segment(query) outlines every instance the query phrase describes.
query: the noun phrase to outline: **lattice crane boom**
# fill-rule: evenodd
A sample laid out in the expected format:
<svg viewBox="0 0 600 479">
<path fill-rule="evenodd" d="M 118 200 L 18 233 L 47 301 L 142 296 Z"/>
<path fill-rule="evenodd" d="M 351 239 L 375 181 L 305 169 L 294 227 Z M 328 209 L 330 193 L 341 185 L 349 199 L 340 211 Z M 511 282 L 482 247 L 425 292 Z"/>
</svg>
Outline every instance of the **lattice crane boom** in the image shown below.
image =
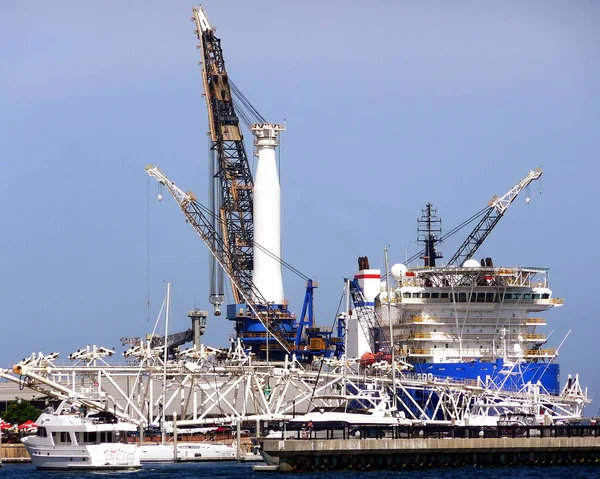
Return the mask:
<svg viewBox="0 0 600 479">
<path fill-rule="evenodd" d="M 516 198 L 520 192 L 528 186 L 532 182 L 540 178 L 543 172 L 541 168 L 536 168 L 535 170 L 531 170 L 519 183 L 514 186 L 502 197 L 494 196 L 490 202 L 488 210 L 448 263 L 449 266 L 454 265 L 461 266 L 466 261 L 472 257 L 502 217 L 510 205 Z"/>
<path fill-rule="evenodd" d="M 510 205 L 522 190 L 526 188 L 529 184 L 538 179 L 542 176 L 543 172 L 541 168 L 537 168 L 531 171 L 516 185 L 511 188 L 504 196 L 499 198 L 495 196 L 490 202 L 490 206 L 496 209 L 499 213 L 503 214 Z"/>
<path fill-rule="evenodd" d="M 253 242 L 254 238 L 253 217 L 253 181 L 244 145 L 239 119 L 234 107 L 231 89 L 221 47 L 221 41 L 215 35 L 202 6 L 193 7 L 192 19 L 196 26 L 196 34 L 200 43 L 203 86 L 207 105 L 209 129 L 217 164 L 215 176 L 219 183 L 220 197 L 218 215 L 220 219 L 223 248 L 229 253 L 225 259 L 231 263 L 228 267 L 235 303 L 242 303 L 242 295 L 248 296 L 252 288 L 251 283 L 253 264 Z"/>
<path fill-rule="evenodd" d="M 275 338 L 285 351 L 289 354 L 292 349 L 285 337 L 283 327 L 280 321 L 277 321 L 275 312 L 253 284 L 251 274 L 246 271 L 234 271 L 235 263 L 232 252 L 222 244 L 224 240 L 213 226 L 211 221 L 204 212 L 205 208 L 197 200 L 192 192 L 186 192 L 182 190 L 155 166 L 150 165 L 145 168 L 148 175 L 157 179 L 170 193 L 179 205 L 187 220 L 205 243 L 210 252 L 229 277 L 232 284 L 240 293 L 242 299 L 252 311 L 270 334 Z"/>
</svg>

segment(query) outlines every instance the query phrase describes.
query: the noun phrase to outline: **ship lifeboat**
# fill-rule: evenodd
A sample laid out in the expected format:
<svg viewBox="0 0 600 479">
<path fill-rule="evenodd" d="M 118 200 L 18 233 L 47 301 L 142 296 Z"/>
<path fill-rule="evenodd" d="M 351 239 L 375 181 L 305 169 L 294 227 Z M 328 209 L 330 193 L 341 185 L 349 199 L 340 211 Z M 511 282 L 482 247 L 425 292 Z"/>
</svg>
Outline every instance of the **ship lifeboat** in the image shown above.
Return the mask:
<svg viewBox="0 0 600 479">
<path fill-rule="evenodd" d="M 361 357 L 360 361 L 362 366 L 368 366 L 376 362 L 375 355 L 371 352 L 367 352 L 360 356 Z"/>
</svg>

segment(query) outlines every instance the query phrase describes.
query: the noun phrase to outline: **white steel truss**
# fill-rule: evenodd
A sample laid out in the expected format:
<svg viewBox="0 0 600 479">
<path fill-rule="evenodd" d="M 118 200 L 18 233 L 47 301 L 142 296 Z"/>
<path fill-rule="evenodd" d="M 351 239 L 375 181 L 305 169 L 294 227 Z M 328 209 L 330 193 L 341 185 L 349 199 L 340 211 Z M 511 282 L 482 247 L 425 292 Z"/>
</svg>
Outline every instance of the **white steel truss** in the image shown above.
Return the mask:
<svg viewBox="0 0 600 479">
<path fill-rule="evenodd" d="M 185 355 L 196 360 L 180 359 L 167 362 L 166 366 L 153 361 L 153 355 L 136 365 L 115 366 L 105 363 L 97 364 L 91 359 L 70 365 L 58 365 L 56 352 L 51 355 L 35 354 L 15 365 L 12 370 L 1 370 L 0 376 L 49 397 L 61 399 L 69 398 L 92 409 L 109 409 L 119 416 L 141 425 L 158 424 L 163 416 L 177 415 L 179 426 L 210 424 L 231 424 L 241 421 L 280 420 L 304 413 L 316 407 L 329 404 L 330 398 L 347 394 L 363 395 L 366 401 L 383 396 L 390 396 L 392 382 L 389 368 L 363 367 L 355 360 L 327 364 L 319 362 L 307 367 L 301 366 L 293 360 L 269 364 L 252 362 L 234 343 L 228 356 L 220 360 L 206 351 Z M 577 377 L 570 378 L 559 395 L 548 394 L 539 384 L 528 384 L 520 391 L 501 390 L 491 381 L 457 381 L 397 371 L 395 407 L 407 419 L 420 422 L 449 423 L 475 415 L 484 408 L 491 414 L 512 411 L 550 415 L 554 420 L 582 417 L 584 405 L 590 402 Z M 101 348 L 93 347 L 85 351 L 105 351 Z"/>
</svg>

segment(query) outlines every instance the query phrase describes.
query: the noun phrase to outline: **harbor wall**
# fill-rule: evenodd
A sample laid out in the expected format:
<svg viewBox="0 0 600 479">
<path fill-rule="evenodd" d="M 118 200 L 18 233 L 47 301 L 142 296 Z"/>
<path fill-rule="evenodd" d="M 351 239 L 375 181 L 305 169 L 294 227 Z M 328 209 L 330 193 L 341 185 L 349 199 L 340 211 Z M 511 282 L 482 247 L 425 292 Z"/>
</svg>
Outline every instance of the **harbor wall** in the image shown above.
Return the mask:
<svg viewBox="0 0 600 479">
<path fill-rule="evenodd" d="M 278 465 L 278 472 L 298 472 L 316 470 L 329 470 L 350 469 L 360 470 L 383 469 L 408 469 L 481 466 L 558 465 L 581 464 L 600 464 L 600 437 L 523 438 L 483 438 L 461 439 L 454 438 L 434 439 L 377 439 L 281 440 L 261 440 L 261 451 L 268 464 Z"/>
</svg>

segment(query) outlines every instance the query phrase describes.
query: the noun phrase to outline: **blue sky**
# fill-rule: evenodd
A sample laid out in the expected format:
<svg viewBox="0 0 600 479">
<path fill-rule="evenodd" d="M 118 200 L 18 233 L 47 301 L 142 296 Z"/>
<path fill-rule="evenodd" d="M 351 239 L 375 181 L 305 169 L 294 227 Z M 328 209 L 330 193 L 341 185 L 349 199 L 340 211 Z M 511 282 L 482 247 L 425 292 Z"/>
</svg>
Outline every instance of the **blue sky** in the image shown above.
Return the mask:
<svg viewBox="0 0 600 479">
<path fill-rule="evenodd" d="M 447 231 L 485 206 L 493 195 L 504 193 L 532 168 L 544 168 L 543 182 L 532 185 L 530 205 L 520 196 L 476 256 L 492 256 L 496 264 L 549 267 L 554 295 L 566 298 L 566 306 L 547 313 L 549 346 L 556 346 L 573 330 L 559 353 L 563 379 L 578 371 L 594 398 L 600 396 L 600 379 L 593 360 L 598 341 L 595 275 L 599 260 L 596 218 L 600 112 L 600 4 L 593 1 L 420 2 L 392 1 L 209 2 L 204 7 L 222 42 L 228 73 L 262 114 L 272 122 L 287 120 L 288 131 L 282 136 L 281 167 L 284 259 L 320 283 L 316 299 L 317 323 L 331 325 L 343 288 L 343 278 L 355 273 L 357 256 L 369 255 L 372 266 L 383 267 L 383 247 L 389 245 L 392 264 L 416 251 L 416 219 L 426 201 L 436 205 Z M 0 366 L 7 367 L 34 351 L 69 353 L 90 343 L 120 349 L 120 338 L 150 333 L 165 292 L 165 281 L 173 281 L 173 329 L 189 327 L 185 313 L 195 305 L 207 310 L 207 251 L 170 198 L 156 202 L 157 185 L 143 172 L 146 164 L 158 164 L 176 184 L 206 199 L 206 116 L 190 3 L 181 1 L 7 2 L 0 20 L 0 144 L 1 292 L 3 325 L 0 340 Z M 224 346 L 232 329 L 225 319 L 211 317 L 205 343 Z M 300 312 L 304 282 L 285 272 L 284 284 L 292 311 Z M 468 231 L 441 248 L 449 259 Z M 596 400 L 587 412 L 595 414 L 600 406 Z"/>
</svg>

